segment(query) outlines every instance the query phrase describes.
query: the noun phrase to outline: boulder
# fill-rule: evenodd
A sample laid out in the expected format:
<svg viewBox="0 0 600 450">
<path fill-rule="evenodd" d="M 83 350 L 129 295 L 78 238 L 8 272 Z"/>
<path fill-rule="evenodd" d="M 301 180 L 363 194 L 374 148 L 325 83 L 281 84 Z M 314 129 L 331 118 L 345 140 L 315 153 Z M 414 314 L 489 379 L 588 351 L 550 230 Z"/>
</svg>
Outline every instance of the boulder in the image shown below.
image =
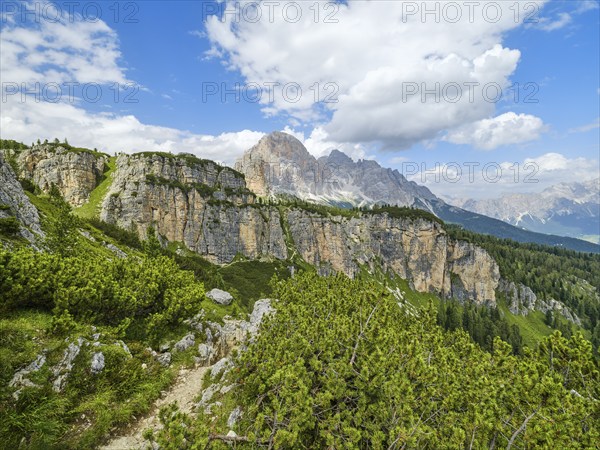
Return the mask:
<svg viewBox="0 0 600 450">
<path fill-rule="evenodd" d="M 171 364 L 172 356 L 170 352 L 160 354 L 157 358 L 157 360 L 162 366 L 167 367 Z"/>
<path fill-rule="evenodd" d="M 201 363 L 209 363 L 211 359 L 214 354 L 214 350 L 213 347 L 205 343 L 203 343 L 198 346 L 199 359 Z"/>
<path fill-rule="evenodd" d="M 215 303 L 223 305 L 228 305 L 232 303 L 233 298 L 231 294 L 225 291 L 218 289 L 213 289 L 206 294 L 207 297 L 215 302 Z"/>
<path fill-rule="evenodd" d="M 184 351 L 191 347 L 195 344 L 195 337 L 194 335 L 190 333 L 184 337 L 174 345 L 174 350 L 177 351 Z"/>
<path fill-rule="evenodd" d="M 105 360 L 104 356 L 102 352 L 98 352 L 93 354 L 91 362 L 91 370 L 93 374 L 99 374 L 104 369 L 105 365 Z"/>
</svg>

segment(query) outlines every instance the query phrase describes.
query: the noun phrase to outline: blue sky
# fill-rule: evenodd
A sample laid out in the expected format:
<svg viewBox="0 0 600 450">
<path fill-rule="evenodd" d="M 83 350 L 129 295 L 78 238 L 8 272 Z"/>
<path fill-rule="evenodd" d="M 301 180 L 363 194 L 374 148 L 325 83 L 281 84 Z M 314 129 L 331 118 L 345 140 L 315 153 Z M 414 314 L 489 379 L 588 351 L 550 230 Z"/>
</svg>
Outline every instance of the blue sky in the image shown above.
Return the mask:
<svg viewBox="0 0 600 450">
<path fill-rule="evenodd" d="M 3 101 L 2 137 L 30 141 L 49 133 L 67 134 L 71 142 L 115 152 L 151 149 L 191 151 L 229 164 L 264 133 L 285 129 L 299 136 L 316 156 L 338 147 L 355 157 L 375 158 L 383 165 L 402 169 L 405 162 L 417 162 L 429 170 L 448 162 L 539 163 L 539 185 L 503 184 L 436 183 L 430 188 L 457 197 L 486 189 L 490 195 L 512 190 L 537 190 L 556 181 L 571 181 L 598 176 L 600 99 L 599 16 L 598 2 L 566 1 L 540 2 L 535 23 L 526 24 L 505 18 L 511 13 L 505 8 L 500 23 L 490 23 L 475 13 L 475 23 L 458 25 L 436 24 L 413 15 L 405 25 L 400 19 L 407 12 L 388 2 L 351 1 L 336 8 L 337 24 L 323 24 L 327 3 L 318 4 L 319 20 L 306 20 L 312 2 L 303 2 L 303 16 L 299 24 L 284 20 L 281 8 L 274 11 L 275 23 L 252 23 L 242 12 L 239 21 L 206 14 L 215 11 L 215 2 L 120 2 L 118 19 L 112 2 L 96 3 L 102 20 L 92 23 L 81 8 L 71 17 L 65 4 L 56 3 L 63 15 L 61 24 L 47 23 L 23 19 L 5 4 L 18 4 L 18 8 L 35 8 L 36 2 L 3 3 L 2 78 L 4 91 L 6 82 L 98 82 L 102 87 L 102 99 L 95 104 L 81 99 L 69 105 L 16 102 L 16 94 Z M 471 105 L 409 103 L 397 101 L 400 83 L 461 83 L 477 72 L 476 81 L 500 83 L 506 96 L 496 104 L 479 101 Z M 301 101 L 296 105 L 278 98 L 274 104 L 226 100 L 215 94 L 203 102 L 203 84 L 214 83 L 228 85 L 270 81 L 299 83 L 304 89 Z M 315 82 L 334 82 L 339 88 L 339 104 L 314 104 L 308 88 Z M 113 82 L 138 84 L 137 103 L 123 102 L 124 90 L 116 103 L 109 87 Z M 513 83 L 536 85 L 535 103 L 525 103 L 523 96 L 533 91 L 530 85 L 517 102 L 505 92 Z M 242 3 L 228 2 L 233 11 L 242 11 Z M 414 181 L 424 180 L 420 174 L 413 175 Z M 79 33 L 83 44 L 75 42 Z"/>
</svg>

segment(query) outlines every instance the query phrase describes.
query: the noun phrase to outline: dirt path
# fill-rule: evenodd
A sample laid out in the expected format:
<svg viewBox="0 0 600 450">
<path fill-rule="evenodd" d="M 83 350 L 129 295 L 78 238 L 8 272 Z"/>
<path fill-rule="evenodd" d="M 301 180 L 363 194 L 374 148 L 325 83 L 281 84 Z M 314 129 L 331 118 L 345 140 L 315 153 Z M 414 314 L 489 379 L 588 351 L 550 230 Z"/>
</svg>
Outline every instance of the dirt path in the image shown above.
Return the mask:
<svg viewBox="0 0 600 450">
<path fill-rule="evenodd" d="M 194 405 L 193 399 L 201 392 L 202 386 L 202 382 L 204 375 L 210 367 L 198 367 L 191 369 L 182 369 L 179 373 L 177 380 L 164 397 L 160 398 L 155 402 L 149 415 L 139 420 L 135 423 L 122 435 L 114 438 L 107 444 L 98 448 L 101 450 L 123 450 L 140 449 L 144 442 L 142 434 L 148 428 L 158 429 L 160 424 L 158 413 L 161 407 L 176 402 L 182 412 L 191 413 Z"/>
</svg>

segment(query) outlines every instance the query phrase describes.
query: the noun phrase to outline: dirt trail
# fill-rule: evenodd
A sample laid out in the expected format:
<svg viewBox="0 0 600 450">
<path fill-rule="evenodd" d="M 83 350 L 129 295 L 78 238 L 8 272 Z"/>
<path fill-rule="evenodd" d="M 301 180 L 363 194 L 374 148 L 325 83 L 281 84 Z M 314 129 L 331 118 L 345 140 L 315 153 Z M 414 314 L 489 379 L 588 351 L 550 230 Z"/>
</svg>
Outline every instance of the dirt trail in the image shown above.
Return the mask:
<svg viewBox="0 0 600 450">
<path fill-rule="evenodd" d="M 142 435 L 144 431 L 149 428 L 157 429 L 161 427 L 158 415 L 160 408 L 176 401 L 181 411 L 187 413 L 191 413 L 194 405 L 194 400 L 202 389 L 202 382 L 204 375 L 210 367 L 196 367 L 192 369 L 182 369 L 179 373 L 177 380 L 164 397 L 158 399 L 154 404 L 148 416 L 140 419 L 128 428 L 121 436 L 115 437 L 106 445 L 99 447 L 100 450 L 129 450 L 133 449 L 137 450 L 141 448 L 144 442 Z"/>
</svg>

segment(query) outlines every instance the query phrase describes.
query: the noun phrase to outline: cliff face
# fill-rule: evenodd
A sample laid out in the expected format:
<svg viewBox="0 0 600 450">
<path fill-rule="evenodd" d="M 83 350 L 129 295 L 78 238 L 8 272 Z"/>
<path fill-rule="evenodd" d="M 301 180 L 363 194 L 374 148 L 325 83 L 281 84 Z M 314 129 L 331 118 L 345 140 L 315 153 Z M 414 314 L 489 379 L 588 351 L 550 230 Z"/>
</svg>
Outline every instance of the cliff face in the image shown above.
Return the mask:
<svg viewBox="0 0 600 450">
<path fill-rule="evenodd" d="M 17 158 L 21 171 L 20 176 L 30 180 L 46 193 L 50 191 L 52 184 L 56 186 L 67 202 L 76 207 L 88 202 L 91 191 L 96 187 L 104 172 L 106 161 L 105 157 L 91 152 L 73 150 L 53 145 L 39 145 L 19 152 Z"/>
<path fill-rule="evenodd" d="M 410 281 L 412 288 L 422 292 L 432 292 L 461 299 L 469 299 L 481 302 L 495 302 L 495 291 L 500 277 L 497 264 L 485 251 L 471 244 L 449 240 L 440 225 L 428 221 L 390 218 L 387 214 L 377 215 L 365 215 L 354 218 L 327 218 L 299 210 L 292 210 L 287 215 L 287 221 L 295 246 L 302 257 L 308 262 L 318 267 L 321 273 L 327 273 L 331 271 L 342 272 L 354 277 L 360 269 L 360 265 L 379 266 L 386 270 L 390 270 Z"/>
<path fill-rule="evenodd" d="M 254 206 L 254 195 L 247 190 L 243 176 L 231 169 L 184 155 L 176 157 L 154 154 L 146 155 L 119 155 L 110 190 L 102 205 L 101 219 L 128 229 L 134 228 L 144 237 L 149 226 L 154 226 L 158 233 L 170 241 L 183 242 L 189 249 L 198 253 L 215 263 L 229 263 L 238 253 L 252 259 L 267 256 L 283 259 L 288 258 L 278 210 L 274 208 L 259 208 Z"/>
<path fill-rule="evenodd" d="M 318 268 L 321 273 L 342 272 L 352 277 L 358 273 L 361 265 L 379 266 L 409 280 L 416 290 L 484 302 L 495 302 L 495 291 L 499 278 L 498 266 L 485 251 L 470 244 L 450 241 L 441 225 L 421 219 L 393 218 L 386 215 L 361 214 L 351 218 L 325 217 L 301 209 L 285 208 L 254 204 L 254 195 L 247 190 L 244 177 L 232 170 L 187 156 L 141 155 L 122 155 L 118 158 L 110 190 L 102 205 L 101 219 L 128 229 L 136 229 L 143 237 L 151 224 L 168 241 L 177 241 L 215 263 L 230 263 L 238 253 L 253 260 L 262 257 L 288 259 L 288 245 L 296 250 L 304 260 Z"/>
<path fill-rule="evenodd" d="M 20 234 L 31 242 L 35 242 L 37 236 L 43 235 L 40 225 L 40 221 L 38 212 L 24 192 L 21 185 L 17 179 L 15 173 L 5 159 L 5 155 L 0 151 L 0 207 L 0 218 L 15 217 L 19 222 L 21 227 Z"/>
</svg>

